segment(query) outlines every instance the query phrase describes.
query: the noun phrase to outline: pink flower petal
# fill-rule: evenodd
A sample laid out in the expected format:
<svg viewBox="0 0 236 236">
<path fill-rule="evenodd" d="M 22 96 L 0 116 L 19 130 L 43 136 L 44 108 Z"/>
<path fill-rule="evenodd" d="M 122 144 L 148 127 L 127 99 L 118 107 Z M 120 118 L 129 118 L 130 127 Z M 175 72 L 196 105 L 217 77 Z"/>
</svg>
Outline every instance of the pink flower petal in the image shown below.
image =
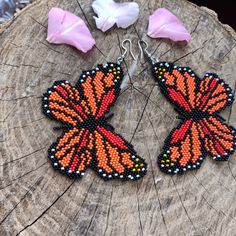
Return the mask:
<svg viewBox="0 0 236 236">
<path fill-rule="evenodd" d="M 51 43 L 60 44 L 67 44 L 75 47 L 83 52 L 87 52 L 88 51 L 95 45 L 95 41 L 90 32 L 84 21 L 79 17 L 67 11 L 65 11 L 59 8 L 52 8 L 49 13 L 48 24 L 48 30 L 47 41 Z"/>
<path fill-rule="evenodd" d="M 191 38 L 190 34 L 186 29 L 178 18 L 172 13 L 166 9 L 164 8 L 158 8 L 149 18 L 148 35 L 153 38 L 168 38 L 174 41 L 185 41 L 189 42 Z"/>
<path fill-rule="evenodd" d="M 139 12 L 139 7 L 137 3 L 133 2 L 117 3 L 112 0 L 96 0 L 92 3 L 92 7 L 94 11 L 98 16 L 99 17 L 94 17 L 98 29 L 100 29 L 104 32 L 111 28 L 114 24 L 117 24 L 117 26 L 122 28 L 126 28 L 133 24 L 138 18 Z"/>
</svg>

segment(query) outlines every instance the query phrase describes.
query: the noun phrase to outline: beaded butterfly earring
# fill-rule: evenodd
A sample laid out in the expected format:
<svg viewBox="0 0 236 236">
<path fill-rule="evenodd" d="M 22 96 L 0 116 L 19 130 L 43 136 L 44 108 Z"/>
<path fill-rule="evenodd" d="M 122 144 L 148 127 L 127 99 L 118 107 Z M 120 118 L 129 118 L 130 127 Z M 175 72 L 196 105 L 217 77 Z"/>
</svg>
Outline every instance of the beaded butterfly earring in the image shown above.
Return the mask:
<svg viewBox="0 0 236 236">
<path fill-rule="evenodd" d="M 91 70 L 83 71 L 77 83 L 74 87 L 67 81 L 56 81 L 47 91 L 43 96 L 43 111 L 46 116 L 61 122 L 63 126 L 63 133 L 49 149 L 48 154 L 54 168 L 71 177 L 79 177 L 84 175 L 86 169 L 89 167 L 93 169 L 105 180 L 116 179 L 127 179 L 136 180 L 144 176 L 146 172 L 147 165 L 144 160 L 137 155 L 132 145 L 119 135 L 114 132 L 114 129 L 108 122 L 112 115 L 105 116 L 115 102 L 119 94 L 123 76 L 123 72 L 121 65 L 128 50 L 124 46 L 124 42 L 129 42 L 131 47 L 131 40 L 124 40 L 121 47 L 126 51 L 117 59 L 117 63 L 108 63 L 101 65 L 97 65 L 97 67 Z"/>
<path fill-rule="evenodd" d="M 229 126 L 218 113 L 232 104 L 234 100 L 232 89 L 217 75 L 213 73 L 206 73 L 202 79 L 198 77 L 194 71 L 190 68 L 177 66 L 172 63 L 164 62 L 159 62 L 148 50 L 148 44 L 142 40 L 139 43 L 140 48 L 144 51 L 152 65 L 152 72 L 159 85 L 162 92 L 173 104 L 179 113 L 180 117 L 180 124 L 175 128 L 171 132 L 165 141 L 163 151 L 158 158 L 158 166 L 165 172 L 171 174 L 182 173 L 186 171 L 199 168 L 207 154 L 211 156 L 213 160 L 220 161 L 226 161 L 236 148 L 236 135 L 235 128 Z"/>
</svg>

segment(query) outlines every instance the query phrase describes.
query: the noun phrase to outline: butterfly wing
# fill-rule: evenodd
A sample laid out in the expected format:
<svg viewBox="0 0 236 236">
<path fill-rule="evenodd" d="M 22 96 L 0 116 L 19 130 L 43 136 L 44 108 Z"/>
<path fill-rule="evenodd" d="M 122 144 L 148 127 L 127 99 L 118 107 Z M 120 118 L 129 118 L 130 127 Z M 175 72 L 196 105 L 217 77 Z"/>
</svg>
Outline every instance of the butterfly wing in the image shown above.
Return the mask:
<svg viewBox="0 0 236 236">
<path fill-rule="evenodd" d="M 229 157 L 229 155 L 233 154 L 236 149 L 236 134 L 235 129 L 224 122 L 222 120 L 219 116 L 210 116 L 206 118 L 205 118 L 200 121 L 199 122 L 199 129 L 201 130 L 201 134 L 202 138 L 204 141 L 204 146 L 209 155 L 211 155 L 214 161 L 215 160 L 222 161 L 226 161 Z"/>
<path fill-rule="evenodd" d="M 57 120 L 62 122 L 69 126 L 77 126 L 78 122 L 82 122 L 86 120 L 87 116 L 85 112 L 85 108 L 81 104 L 82 100 L 81 95 L 78 90 L 74 87 L 70 85 L 68 81 L 56 81 L 51 88 L 50 87 L 43 96 L 43 111 L 45 115 L 49 117 Z"/>
<path fill-rule="evenodd" d="M 157 80 L 163 94 L 173 103 L 184 119 L 177 128 L 173 129 L 165 141 L 163 152 L 158 156 L 158 164 L 163 171 L 170 174 L 181 173 L 187 170 L 199 168 L 206 154 L 203 148 L 199 130 L 195 121 L 188 116 L 196 107 L 196 101 L 197 87 L 200 80 L 194 72 L 190 68 L 177 66 L 171 63 L 163 62 L 159 62 L 153 66 L 153 72 L 154 76 Z"/>
<path fill-rule="evenodd" d="M 51 159 L 53 167 L 61 172 L 70 176 L 71 177 L 79 177 L 84 175 L 84 171 L 88 168 L 92 160 L 93 138 L 92 134 L 86 129 L 74 127 L 63 133 L 61 137 L 58 138 L 56 142 L 51 145 L 48 152 L 48 157 Z"/>
<path fill-rule="evenodd" d="M 201 130 L 199 130 L 197 122 L 190 118 L 182 123 L 176 128 L 172 131 L 165 141 L 164 149 L 162 153 L 158 156 L 158 164 L 161 169 L 165 172 L 171 174 L 181 173 L 187 170 L 195 169 L 200 168 L 202 162 L 206 155 L 206 152 L 202 144 L 201 134 Z"/>
<path fill-rule="evenodd" d="M 98 126 L 96 131 L 95 131 L 93 136 L 94 138 L 94 150 L 95 148 L 94 155 L 95 155 L 93 168 L 98 172 L 98 174 L 106 180 L 117 178 L 120 179 L 129 179 L 136 180 L 140 178 L 145 175 L 147 165 L 142 158 L 139 157 L 134 150 L 131 144 L 125 141 L 120 135 L 116 134 L 108 127 Z"/>
<path fill-rule="evenodd" d="M 199 91 L 197 94 L 197 106 L 200 111 L 205 112 L 209 114 L 213 114 L 218 113 L 222 110 L 224 109 L 228 106 L 232 105 L 234 98 L 232 91 L 232 90 L 229 85 L 219 78 L 218 75 L 211 73 L 207 73 L 201 81 L 200 80 L 199 87 Z"/>
<path fill-rule="evenodd" d="M 197 94 L 197 108 L 202 112 L 210 115 L 199 121 L 199 127 L 202 131 L 202 137 L 204 140 L 204 147 L 214 160 L 227 160 L 230 154 L 231 154 L 235 151 L 236 147 L 235 148 L 236 138 L 235 129 L 224 122 L 222 118 L 217 114 L 228 106 L 232 105 L 234 98 L 231 87 L 222 80 L 215 74 L 211 73 L 207 73 L 201 81 L 199 85 L 199 91 Z"/>
<path fill-rule="evenodd" d="M 98 65 L 95 69 L 83 72 L 80 79 L 76 85 L 77 88 L 83 96 L 83 100 L 82 104 L 86 109 L 86 114 L 91 117 L 93 117 L 97 120 L 102 117 L 108 112 L 110 108 L 115 102 L 117 98 L 120 91 L 120 85 L 123 78 L 123 72 L 121 68 L 118 64 L 114 63 L 107 63 L 109 64 Z"/>
<path fill-rule="evenodd" d="M 194 72 L 190 68 L 186 67 L 179 67 L 171 63 L 163 62 L 158 62 L 153 67 L 153 75 L 157 80 L 160 87 L 163 93 L 176 107 L 181 113 L 186 112 L 191 112 L 196 106 L 196 98 L 197 86 L 200 80 Z"/>
</svg>

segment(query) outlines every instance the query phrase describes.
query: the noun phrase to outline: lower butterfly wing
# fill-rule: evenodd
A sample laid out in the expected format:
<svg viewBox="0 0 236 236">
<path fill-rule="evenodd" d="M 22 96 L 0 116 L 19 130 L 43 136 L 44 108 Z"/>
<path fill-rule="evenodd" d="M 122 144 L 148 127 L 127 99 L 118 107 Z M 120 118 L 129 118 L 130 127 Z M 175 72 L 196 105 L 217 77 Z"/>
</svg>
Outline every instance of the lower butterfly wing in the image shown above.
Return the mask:
<svg viewBox="0 0 236 236">
<path fill-rule="evenodd" d="M 79 177 L 84 175 L 84 171 L 88 168 L 92 160 L 91 154 L 93 147 L 93 138 L 91 133 L 87 130 L 82 128 L 80 129 L 74 127 L 69 130 L 64 132 L 62 136 L 50 147 L 48 152 L 48 156 L 52 162 L 53 167 L 63 173 L 71 177 Z"/>
<path fill-rule="evenodd" d="M 227 160 L 228 159 L 230 154 L 234 153 L 236 149 L 236 132 L 234 128 L 229 126 L 220 119 L 220 117 L 210 116 L 206 118 L 205 118 L 200 121 L 199 122 L 199 130 L 200 128 L 202 135 L 203 140 L 204 138 L 204 146 L 209 155 L 211 155 L 214 160 L 223 161 Z"/>
<path fill-rule="evenodd" d="M 138 156 L 131 145 L 125 141 L 122 137 L 114 133 L 111 129 L 98 126 L 96 131 L 94 133 L 94 161 L 93 165 L 94 169 L 98 172 L 98 174 L 106 180 L 115 179 L 113 178 L 120 179 L 127 179 L 136 180 L 144 176 L 146 173 L 147 164 L 145 163 L 143 159 Z"/>
<path fill-rule="evenodd" d="M 192 119 L 188 119 L 172 131 L 165 141 L 165 145 L 163 151 L 158 158 L 158 164 L 161 169 L 165 172 L 171 174 L 182 173 L 188 170 L 200 168 L 202 162 L 206 155 L 201 138 L 201 132 L 198 128 L 198 124 L 194 121 Z"/>
</svg>

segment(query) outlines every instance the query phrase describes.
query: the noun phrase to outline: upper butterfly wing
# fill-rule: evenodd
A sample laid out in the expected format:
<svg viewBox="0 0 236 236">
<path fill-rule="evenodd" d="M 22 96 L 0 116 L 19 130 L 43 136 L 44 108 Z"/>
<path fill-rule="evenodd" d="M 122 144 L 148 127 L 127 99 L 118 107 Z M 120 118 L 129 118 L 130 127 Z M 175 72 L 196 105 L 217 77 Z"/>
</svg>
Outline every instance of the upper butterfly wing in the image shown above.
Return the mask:
<svg viewBox="0 0 236 236">
<path fill-rule="evenodd" d="M 85 71 L 81 74 L 80 79 L 76 85 L 77 88 L 83 96 L 82 106 L 85 107 L 85 111 L 88 116 L 92 117 L 96 120 L 104 116 L 105 113 L 109 111 L 110 108 L 117 98 L 120 90 L 120 85 L 123 78 L 123 72 L 119 64 L 112 63 L 102 65 L 98 65 L 94 70 Z"/>
<path fill-rule="evenodd" d="M 44 114 L 50 117 L 60 121 L 67 124 L 71 126 L 75 126 L 79 123 L 77 122 L 82 122 L 86 120 L 87 116 L 85 112 L 85 107 L 81 106 L 82 100 L 81 95 L 78 90 L 78 89 L 70 85 L 68 81 L 56 81 L 51 88 L 49 88 L 45 94 L 43 96 L 43 108 Z"/>
<path fill-rule="evenodd" d="M 91 133 L 87 129 L 74 127 L 63 132 L 62 136 L 58 138 L 56 142 L 51 145 L 48 152 L 48 157 L 51 159 L 53 167 L 61 172 L 70 176 L 71 177 L 78 177 L 84 175 L 84 171 L 88 168 L 92 160 L 93 141 L 93 137 Z"/>
<path fill-rule="evenodd" d="M 199 86 L 199 90 L 197 94 L 197 106 L 199 110 L 206 113 L 211 114 L 217 113 L 224 109 L 226 106 L 230 106 L 233 102 L 234 98 L 232 91 L 232 90 L 229 85 L 219 78 L 218 75 L 211 73 L 207 73 L 201 81 L 200 80 Z"/>
<path fill-rule="evenodd" d="M 95 131 L 93 136 L 94 142 L 94 164 L 92 165 L 96 170 L 103 178 L 107 180 L 116 178 L 123 179 L 129 179 L 136 180 L 140 178 L 145 175 L 146 171 L 147 165 L 144 160 L 137 155 L 132 146 L 119 135 L 114 133 L 109 127 L 104 127 L 98 126 L 96 131 Z"/>
<path fill-rule="evenodd" d="M 196 75 L 190 68 L 186 67 L 179 67 L 171 63 L 163 62 L 158 62 L 153 67 L 153 75 L 157 80 L 163 93 L 176 107 L 180 112 L 190 112 L 196 108 L 196 100 L 197 86 L 200 80 Z"/>
</svg>

